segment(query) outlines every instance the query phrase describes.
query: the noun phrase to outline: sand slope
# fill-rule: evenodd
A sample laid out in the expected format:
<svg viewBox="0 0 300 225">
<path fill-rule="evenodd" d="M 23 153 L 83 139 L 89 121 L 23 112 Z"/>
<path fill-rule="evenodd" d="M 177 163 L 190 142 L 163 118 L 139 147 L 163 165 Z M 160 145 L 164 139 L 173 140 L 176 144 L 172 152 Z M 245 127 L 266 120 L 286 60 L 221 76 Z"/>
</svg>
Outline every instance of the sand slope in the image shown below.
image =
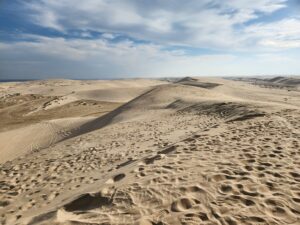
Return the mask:
<svg viewBox="0 0 300 225">
<path fill-rule="evenodd" d="M 37 94 L 45 96 L 60 96 L 75 97 L 78 99 L 89 99 L 101 101 L 105 101 L 108 97 L 114 91 L 118 92 L 120 88 L 124 90 L 123 92 L 124 96 L 119 94 L 115 94 L 115 98 L 111 97 L 112 100 L 118 102 L 124 101 L 128 101 L 142 93 L 146 89 L 156 85 L 166 83 L 166 82 L 155 80 L 140 79 L 124 80 L 116 80 L 112 81 L 100 80 L 95 81 L 67 80 L 62 79 L 60 80 L 53 80 L 33 81 L 14 83 L 2 83 L 0 86 L 0 93 L 5 94 L 19 93 L 22 94 Z M 108 94 L 104 93 L 108 90 Z M 128 91 L 130 93 L 125 93 Z"/>
<path fill-rule="evenodd" d="M 62 140 L 66 139 L 71 136 L 76 135 L 80 130 L 80 126 L 94 119 L 94 117 L 85 117 L 83 118 L 79 117 L 77 118 L 57 119 L 55 120 L 45 121 L 32 125 L 0 133 L 0 163 L 11 160 L 33 151 L 37 151 L 40 149 L 48 147 Z"/>
<path fill-rule="evenodd" d="M 80 135 L 67 139 L 48 148 L 33 152 L 15 160 L 1 164 L 1 201 L 0 216 L 2 224 L 173 224 L 273 224 L 300 224 L 300 154 L 300 92 L 274 88 L 263 88 L 246 83 L 212 78 L 194 78 L 172 84 L 159 84 L 121 106 L 80 126 Z M 213 87 L 207 83 L 219 84 Z"/>
<path fill-rule="evenodd" d="M 152 80 L 141 80 L 107 81 L 83 81 L 61 80 L 35 81 L 16 83 L 4 83 L 0 85 L 0 119 L 0 150 L 0 162 L 11 160 L 35 150 L 45 148 L 67 138 L 87 132 L 98 127 L 84 124 L 100 116 L 109 112 L 119 106 L 122 102 L 126 102 L 146 91 L 152 86 L 163 82 Z M 84 129 L 79 129 L 84 126 Z"/>
</svg>

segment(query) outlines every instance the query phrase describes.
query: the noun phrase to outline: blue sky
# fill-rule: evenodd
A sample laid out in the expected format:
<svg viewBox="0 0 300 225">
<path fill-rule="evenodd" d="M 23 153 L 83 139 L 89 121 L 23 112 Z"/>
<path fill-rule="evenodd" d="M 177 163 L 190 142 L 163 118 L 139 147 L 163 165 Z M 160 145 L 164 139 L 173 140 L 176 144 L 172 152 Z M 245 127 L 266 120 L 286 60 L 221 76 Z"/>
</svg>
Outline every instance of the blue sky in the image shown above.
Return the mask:
<svg viewBox="0 0 300 225">
<path fill-rule="evenodd" d="M 218 0 L 192 0 L 188 1 L 176 0 L 84 0 L 0 0 L 0 79 L 62 78 L 93 79 L 100 79 L 136 77 L 191 76 L 262 75 L 281 75 L 300 74 L 300 0 L 232 0 L 228 1 Z"/>
</svg>

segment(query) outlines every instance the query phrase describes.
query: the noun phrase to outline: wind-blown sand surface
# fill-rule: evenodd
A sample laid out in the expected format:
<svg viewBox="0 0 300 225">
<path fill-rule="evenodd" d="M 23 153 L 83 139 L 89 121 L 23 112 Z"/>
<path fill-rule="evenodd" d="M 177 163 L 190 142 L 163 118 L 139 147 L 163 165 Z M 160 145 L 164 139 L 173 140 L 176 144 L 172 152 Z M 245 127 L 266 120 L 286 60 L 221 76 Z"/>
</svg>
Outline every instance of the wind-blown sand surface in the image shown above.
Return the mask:
<svg viewBox="0 0 300 225">
<path fill-rule="evenodd" d="M 151 80 L 99 81 L 81 81 L 59 80 L 0 84 L 0 158 L 0 220 L 2 224 L 145 224 L 226 224 L 230 225 L 241 224 L 300 224 L 300 94 L 297 82 L 289 82 L 289 88 L 265 88 L 247 83 L 214 78 L 187 78 L 173 83 Z M 297 88 L 290 90 L 292 84 Z"/>
</svg>

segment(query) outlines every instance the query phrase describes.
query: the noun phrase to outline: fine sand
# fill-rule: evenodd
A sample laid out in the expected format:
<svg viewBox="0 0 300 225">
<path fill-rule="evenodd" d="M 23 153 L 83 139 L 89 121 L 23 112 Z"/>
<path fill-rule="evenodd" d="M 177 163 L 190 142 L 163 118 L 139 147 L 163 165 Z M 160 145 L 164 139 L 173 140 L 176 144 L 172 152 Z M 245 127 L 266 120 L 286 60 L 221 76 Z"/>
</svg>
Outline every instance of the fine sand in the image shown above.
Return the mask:
<svg viewBox="0 0 300 225">
<path fill-rule="evenodd" d="M 183 224 L 232 225 L 244 224 L 248 225 L 265 224 L 276 225 L 289 224 L 300 225 L 300 103 L 299 78 L 281 78 L 260 82 L 251 80 L 237 81 L 215 78 L 186 78 L 172 82 L 137 79 L 133 80 L 93 81 L 53 80 L 15 83 L 0 83 L 0 223 L 4 225 L 26 224 L 83 225 L 110 224 L 170 225 Z"/>
</svg>

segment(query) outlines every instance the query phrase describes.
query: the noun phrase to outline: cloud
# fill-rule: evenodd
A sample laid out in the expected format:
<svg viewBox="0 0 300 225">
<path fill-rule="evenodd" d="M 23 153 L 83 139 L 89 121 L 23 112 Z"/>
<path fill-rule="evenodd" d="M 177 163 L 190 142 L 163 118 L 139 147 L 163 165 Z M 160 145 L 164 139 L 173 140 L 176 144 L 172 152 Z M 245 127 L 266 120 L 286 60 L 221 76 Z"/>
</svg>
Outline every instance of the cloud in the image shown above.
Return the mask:
<svg viewBox="0 0 300 225">
<path fill-rule="evenodd" d="M 132 0 L 32 0 L 28 1 L 18 1 L 21 5 L 22 14 L 26 22 L 12 40 L 0 43 L 0 76 L 12 76 L 21 78 L 32 77 L 43 78 L 56 76 L 74 78 L 84 78 L 145 76 L 228 75 L 262 74 L 282 72 L 291 73 L 300 73 L 300 67 L 294 59 L 299 58 L 300 38 L 300 19 L 297 15 L 291 14 L 281 15 L 285 9 L 290 12 L 288 0 L 233 0 L 229 1 L 213 0 L 193 0 L 182 2 L 182 0 L 154 0 L 150 1 Z M 284 61 L 284 65 L 280 65 L 280 61 Z M 296 54 L 289 51 L 295 50 Z"/>
<path fill-rule="evenodd" d="M 106 39 L 88 40 L 77 39 L 69 40 L 62 38 L 49 38 L 34 36 L 31 41 L 12 43 L 0 44 L 0 50 L 3 54 L 0 55 L 0 74 L 20 78 L 32 77 L 37 78 L 59 77 L 76 78 L 96 78 L 143 77 L 180 76 L 213 75 L 218 76 L 229 75 L 242 75 L 270 73 L 276 73 L 282 71 L 300 71 L 300 66 L 296 60 L 290 60 L 288 55 L 263 54 L 250 57 L 242 57 L 232 54 L 216 54 L 190 55 L 183 50 L 165 50 L 163 45 L 151 44 L 147 43 L 139 44 L 126 40 L 117 43 L 113 43 Z M 283 59 L 285 63 L 279 68 L 271 65 L 278 62 Z"/>
<path fill-rule="evenodd" d="M 101 77 L 144 76 L 183 75 L 197 73 L 206 68 L 206 72 L 213 72 L 215 69 L 209 69 L 209 64 L 219 65 L 225 65 L 227 61 L 231 61 L 236 57 L 228 54 L 193 56 L 186 55 L 184 51 L 164 50 L 162 46 L 151 44 L 141 44 L 137 45 L 133 42 L 127 40 L 117 43 L 110 43 L 106 39 L 88 40 L 83 40 L 79 39 L 73 40 L 68 40 L 61 38 L 48 38 L 36 36 L 35 41 L 1 44 L 0 50 L 3 54 L 0 57 L 0 64 L 3 74 L 8 72 L 16 76 L 22 76 L 31 74 L 31 76 L 63 76 L 87 78 L 103 76 Z M 34 75 L 31 67 L 35 68 Z"/>
<path fill-rule="evenodd" d="M 259 39 L 258 44 L 264 47 L 269 47 L 273 49 L 290 48 L 300 48 L 300 20 L 295 18 L 285 18 L 285 19 L 271 23 L 267 24 L 262 24 L 264 23 L 257 24 L 247 27 L 246 32 L 251 38 Z"/>
<path fill-rule="evenodd" d="M 255 0 L 251 1 L 245 0 L 220 1 L 214 0 L 192 0 L 184 3 L 180 0 L 159 1 L 119 0 L 110 1 L 106 0 L 75 0 L 71 1 L 67 0 L 39 0 L 33 1 L 25 2 L 26 8 L 31 10 L 31 18 L 33 22 L 41 26 L 67 32 L 68 30 L 77 29 L 85 31 L 88 30 L 110 33 L 120 33 L 135 38 L 162 44 L 169 44 L 184 45 L 200 47 L 205 46 L 212 48 L 241 47 L 244 43 L 244 39 L 237 34 L 241 30 L 236 30 L 236 26 L 256 18 L 262 14 L 269 14 L 285 7 L 287 0 Z"/>
</svg>

